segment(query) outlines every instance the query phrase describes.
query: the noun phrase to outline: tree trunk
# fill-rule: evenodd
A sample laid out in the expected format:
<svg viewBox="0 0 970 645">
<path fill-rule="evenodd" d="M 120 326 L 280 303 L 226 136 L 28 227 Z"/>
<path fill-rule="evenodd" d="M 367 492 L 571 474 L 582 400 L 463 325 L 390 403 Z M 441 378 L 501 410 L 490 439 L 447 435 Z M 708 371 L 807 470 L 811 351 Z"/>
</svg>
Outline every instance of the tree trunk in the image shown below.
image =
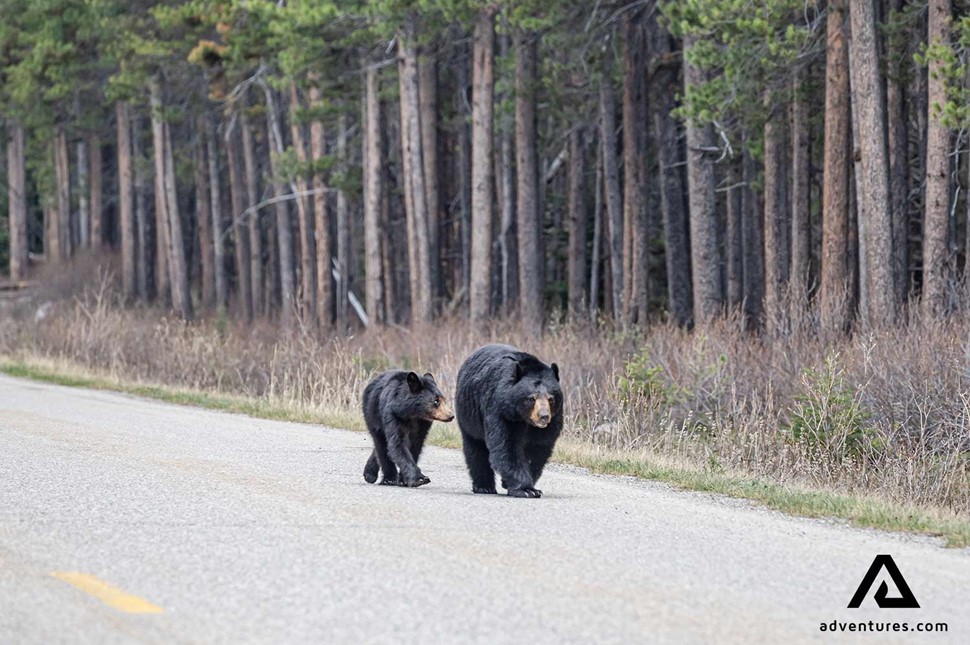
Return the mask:
<svg viewBox="0 0 970 645">
<path fill-rule="evenodd" d="M 757 193 L 753 186 L 756 180 L 756 166 L 747 145 L 748 138 L 746 135 L 743 142 L 742 165 L 742 179 L 744 184 L 742 195 L 742 206 L 744 294 L 744 311 L 748 329 L 757 329 L 761 327 L 764 292 L 764 226 L 762 209 L 757 197 Z"/>
<path fill-rule="evenodd" d="M 89 198 L 90 194 L 89 175 L 90 166 L 89 159 L 89 153 L 86 140 L 80 138 L 76 143 L 76 152 L 77 160 L 76 171 L 78 198 L 78 244 L 80 248 L 90 248 L 90 221 Z"/>
<path fill-rule="evenodd" d="M 249 323 L 253 317 L 253 310 L 250 272 L 251 268 L 250 247 L 248 235 L 242 215 L 245 209 L 246 198 L 239 166 L 239 143 L 233 127 L 227 132 L 225 140 L 230 188 L 232 235 L 233 235 L 236 272 L 236 283 L 242 318 Z"/>
<path fill-rule="evenodd" d="M 90 136 L 87 142 L 87 146 L 89 153 L 90 214 L 90 244 L 97 252 L 102 249 L 104 242 L 103 197 L 103 177 L 101 147 L 101 140 L 95 136 Z"/>
<path fill-rule="evenodd" d="M 213 306 L 216 302 L 216 279 L 214 274 L 215 258 L 215 245 L 212 226 L 214 218 L 210 209 L 210 189 L 209 185 L 210 175 L 206 157 L 208 146 L 208 130 L 204 117 L 199 117 L 196 122 L 196 140 L 193 146 L 196 211 L 198 228 L 199 253 L 201 269 L 201 287 L 202 305 L 206 308 Z"/>
<path fill-rule="evenodd" d="M 473 321 L 481 321 L 491 314 L 493 192 L 492 163 L 494 112 L 494 11 L 490 7 L 480 11 L 475 23 L 473 41 L 473 68 L 472 139 L 472 234 L 470 314 Z"/>
<path fill-rule="evenodd" d="M 788 169 L 784 153 L 785 143 L 784 111 L 780 106 L 772 105 L 772 99 L 766 96 L 766 107 L 770 113 L 764 127 L 764 232 L 765 284 L 765 309 L 767 328 L 771 333 L 784 333 L 788 330 L 786 299 L 788 289 L 790 264 L 789 239 L 791 224 L 789 205 L 785 199 L 785 182 Z"/>
<path fill-rule="evenodd" d="M 591 247 L 592 251 L 589 287 L 589 312 L 595 321 L 599 307 L 601 272 L 603 237 L 603 215 L 602 192 L 603 177 L 602 164 L 602 154 L 596 154 L 595 177 L 593 195 L 594 199 L 593 218 L 593 239 Z"/>
<path fill-rule="evenodd" d="M 517 222 L 520 288 L 519 311 L 523 332 L 535 336 L 541 332 L 543 315 L 541 234 L 541 216 L 538 203 L 538 174 L 535 88 L 537 81 L 536 71 L 537 35 L 527 32 L 518 32 L 516 36 L 515 89 L 515 136 L 517 183 Z"/>
<path fill-rule="evenodd" d="M 53 221 L 52 238 L 56 237 L 57 247 L 52 246 L 53 254 L 52 260 L 56 263 L 64 262 L 71 257 L 72 252 L 71 231 L 70 184 L 70 173 L 66 133 L 62 127 L 56 131 L 54 142 L 56 205 L 56 215 Z"/>
<path fill-rule="evenodd" d="M 791 238 L 791 299 L 793 319 L 797 324 L 804 320 L 807 306 L 810 283 L 811 236 L 810 200 L 810 151 L 809 147 L 810 131 L 809 117 L 811 109 L 808 100 L 805 76 L 807 72 L 803 70 L 795 79 L 791 117 L 792 129 L 792 156 L 791 171 L 792 175 L 791 208 L 792 217 Z"/>
<path fill-rule="evenodd" d="M 496 162 L 497 166 L 496 173 L 500 212 L 499 220 L 500 226 L 498 237 L 500 264 L 500 290 L 502 313 L 507 316 L 514 309 L 517 298 L 518 273 L 515 231 L 514 167 L 513 124 L 508 113 L 503 111 L 499 119 L 499 152 Z M 508 60 L 510 53 L 510 35 L 506 32 L 499 37 L 499 55 L 503 61 Z M 506 104 L 509 98 L 504 90 L 498 99 L 500 104 Z"/>
<path fill-rule="evenodd" d="M 728 308 L 732 311 L 737 311 L 742 304 L 744 295 L 744 280 L 743 263 L 744 259 L 743 244 L 743 192 L 742 163 L 740 158 L 731 159 L 728 173 L 729 189 L 726 199 L 726 212 L 727 216 L 726 229 L 726 292 Z"/>
<path fill-rule="evenodd" d="M 249 215 L 245 223 L 248 229 L 250 260 L 250 270 L 249 275 L 251 283 L 252 304 L 254 316 L 265 313 L 269 310 L 265 303 L 263 267 L 262 261 L 263 247 L 259 212 L 254 212 Z M 251 127 L 244 107 L 240 111 L 240 124 L 246 193 L 246 207 L 250 208 L 258 204 L 258 175 Z"/>
<path fill-rule="evenodd" d="M 172 138 L 169 124 L 160 121 L 160 91 L 156 80 L 153 84 L 154 109 L 152 114 L 159 114 L 159 121 L 162 125 L 163 137 L 165 191 L 166 207 L 168 218 L 169 265 L 171 273 L 172 299 L 176 311 L 183 320 L 190 320 L 193 316 L 193 311 L 185 252 L 185 247 L 181 217 L 179 212 L 172 144 Z"/>
<path fill-rule="evenodd" d="M 617 323 L 624 320 L 623 314 L 624 272 L 624 246 L 623 242 L 624 228 L 624 217 L 621 198 L 619 171 L 617 167 L 618 151 L 617 151 L 614 92 L 610 78 L 611 66 L 608 57 L 604 57 L 606 61 L 600 83 L 599 94 L 600 123 L 601 129 L 600 143 L 604 177 L 604 191 L 609 222 L 610 236 L 609 242 L 612 291 L 611 295 L 613 313 Z"/>
<path fill-rule="evenodd" d="M 203 131 L 205 136 L 206 154 L 208 164 L 209 184 L 211 200 L 211 231 L 213 246 L 213 271 L 217 311 L 224 312 L 228 301 L 228 292 L 226 274 L 225 249 L 225 233 L 222 209 L 218 150 L 212 125 L 206 116 Z"/>
<path fill-rule="evenodd" d="M 301 195 L 296 198 L 300 247 L 300 280 L 299 307 L 301 314 L 313 320 L 317 316 L 315 278 L 316 274 L 313 232 L 313 223 L 309 197 L 301 194 L 307 191 L 306 181 L 298 177 L 292 181 L 294 193 Z M 290 93 L 290 121 L 292 142 L 298 161 L 305 165 L 308 159 L 307 149 L 302 125 L 299 120 L 297 113 L 301 106 L 298 89 L 295 82 L 291 81 L 289 89 Z"/>
<path fill-rule="evenodd" d="M 848 330 L 850 294 L 850 280 L 848 260 L 849 217 L 849 173 L 852 150 L 850 110 L 851 98 L 849 75 L 848 47 L 845 24 L 848 7 L 846 0 L 830 0 L 827 17 L 824 155 L 823 197 L 822 202 L 822 246 L 820 296 L 823 327 L 831 332 Z"/>
<path fill-rule="evenodd" d="M 455 71 L 456 80 L 455 111 L 459 115 L 458 126 L 458 171 L 459 185 L 458 196 L 460 213 L 459 218 L 459 267 L 458 294 L 465 303 L 469 303 L 471 286 L 471 233 L 472 223 L 471 206 L 472 200 L 471 125 L 471 107 L 468 99 L 470 85 L 469 76 L 470 58 L 468 44 L 463 44 L 460 49 L 465 55 Z"/>
<path fill-rule="evenodd" d="M 334 321 L 333 304 L 333 286 L 330 232 L 330 222 L 327 199 L 327 189 L 322 172 L 315 172 L 312 179 L 315 223 L 316 283 L 317 292 L 316 296 L 317 320 L 322 329 L 329 329 Z M 311 156 L 315 162 L 322 160 L 326 155 L 326 143 L 324 126 L 322 120 L 314 119 L 310 126 L 310 136 Z M 322 95 L 317 78 L 311 78 L 309 93 L 310 107 L 316 109 L 322 104 Z"/>
<path fill-rule="evenodd" d="M 136 253 L 136 232 L 133 208 L 134 204 L 133 197 L 132 123 L 129 106 L 126 102 L 120 101 L 115 103 L 117 138 L 118 170 L 118 198 L 119 202 L 118 213 L 121 240 L 122 282 L 122 293 L 125 301 L 131 302 L 138 295 L 138 286 L 136 264 L 138 257 Z M 95 217 L 100 222 L 101 216 Z M 101 231 L 95 239 L 99 239 Z"/>
<path fill-rule="evenodd" d="M 869 324 L 875 326 L 893 325 L 896 321 L 897 307 L 892 270 L 892 222 L 889 197 L 889 172 L 886 137 L 886 106 L 884 102 L 876 35 L 876 20 L 872 0 L 861 0 L 852 4 L 851 19 L 853 52 L 850 61 L 854 92 L 854 104 L 859 114 L 861 160 L 860 193 L 858 197 L 860 228 L 865 235 Z M 945 171 L 943 177 L 943 205 L 946 199 Z M 940 152 L 945 157 L 947 151 L 941 147 Z M 946 226 L 944 205 L 943 231 Z M 945 254 L 945 239 L 942 248 Z"/>
<path fill-rule="evenodd" d="M 569 136 L 568 207 L 569 235 L 568 282 L 568 302 L 570 319 L 576 321 L 586 318 L 587 303 L 585 291 L 586 283 L 586 268 L 587 218 L 584 194 L 584 150 L 582 128 L 576 125 Z"/>
<path fill-rule="evenodd" d="M 886 82 L 887 92 L 888 132 L 890 175 L 891 207 L 893 222 L 893 269 L 897 300 L 904 304 L 909 296 L 908 245 L 909 215 L 909 140 L 908 113 L 905 78 L 910 61 L 904 61 L 903 57 L 894 55 L 888 59 L 889 68 Z M 901 14 L 904 8 L 904 0 L 890 0 L 891 12 L 895 14 Z"/>
<path fill-rule="evenodd" d="M 720 272 L 720 258 L 717 235 L 718 225 L 716 210 L 714 169 L 710 151 L 715 149 L 714 131 L 711 125 L 701 125 L 688 121 L 687 126 L 687 148 L 688 192 L 690 211 L 690 231 L 694 304 L 694 319 L 697 324 L 708 322 L 722 313 L 723 301 Z M 685 60 L 684 69 L 685 89 L 705 81 L 703 72 Z M 684 42 L 684 53 L 689 52 L 695 38 L 689 35 Z"/>
<path fill-rule="evenodd" d="M 160 112 L 160 98 L 157 110 L 154 104 L 150 105 L 151 117 L 153 150 L 155 213 L 155 257 L 156 295 L 163 306 L 174 306 L 171 297 L 171 277 L 169 263 L 169 239 L 170 233 L 168 221 L 168 204 L 165 183 L 164 133 Z"/>
<path fill-rule="evenodd" d="M 9 228 L 9 246 L 10 250 L 9 265 L 11 281 L 19 281 L 25 279 L 29 268 L 28 224 L 26 201 L 25 140 L 24 128 L 17 122 L 8 120 L 7 168 Z"/>
<path fill-rule="evenodd" d="M 281 303 L 281 324 L 284 330 L 290 331 L 293 327 L 295 308 L 295 284 L 292 233 L 288 204 L 284 201 L 278 201 L 276 205 L 276 233 L 278 245 L 278 257 Z M 279 116 L 277 112 L 275 99 L 269 85 L 264 85 L 264 90 L 267 108 L 267 119 L 268 137 L 270 141 L 270 164 L 272 177 L 273 196 L 278 198 L 285 197 L 286 192 L 278 165 L 278 157 L 283 154 L 284 148 Z"/>
<path fill-rule="evenodd" d="M 143 163 L 141 118 L 130 119 L 131 150 L 134 163 L 134 202 L 135 249 L 134 256 L 136 279 L 136 294 L 139 299 L 147 300 L 152 296 L 151 287 L 154 277 L 152 269 L 154 261 L 152 241 L 155 233 L 151 228 L 151 222 L 148 216 L 147 197 L 147 183 L 145 179 L 145 163 Z"/>
<path fill-rule="evenodd" d="M 381 150 L 382 144 L 381 121 L 381 110 L 377 69 L 371 64 L 365 71 L 364 149 L 363 153 L 364 193 L 365 293 L 366 306 L 372 327 L 385 323 L 384 309 L 384 298 L 381 241 L 381 215 L 382 165 Z"/>
<path fill-rule="evenodd" d="M 337 261 L 339 277 L 337 284 L 336 297 L 336 308 L 338 328 L 343 332 L 348 331 L 348 301 L 350 274 L 351 233 L 349 217 L 349 206 L 346 191 L 338 190 L 336 198 L 337 250 Z M 348 118 L 345 114 L 340 116 L 338 126 L 337 152 L 341 168 L 348 168 Z"/>
<path fill-rule="evenodd" d="M 430 322 L 434 316 L 429 263 L 428 217 L 427 191 L 424 176 L 417 65 L 417 53 L 412 34 L 400 34 L 399 39 L 399 66 L 402 154 L 408 234 L 408 250 L 410 277 L 410 287 L 413 321 Z"/>
<path fill-rule="evenodd" d="M 684 158 L 678 122 L 671 114 L 676 106 L 676 97 L 679 90 L 677 60 L 671 50 L 670 36 L 652 11 L 648 24 L 649 47 L 656 59 L 656 69 L 653 80 L 655 107 L 653 126 L 660 169 L 660 204 L 664 224 L 665 252 L 670 317 L 677 325 L 686 326 L 691 322 L 693 304 L 691 259 L 689 233 L 689 220 L 684 201 L 684 182 L 681 168 Z"/>
<path fill-rule="evenodd" d="M 943 123 L 941 110 L 947 99 L 943 66 L 944 62 L 937 57 L 930 57 L 927 98 L 928 102 L 928 117 L 926 143 L 927 155 L 925 183 L 926 192 L 923 249 L 923 314 L 928 319 L 941 316 L 948 308 L 948 291 L 951 281 L 948 245 L 949 194 L 948 187 L 950 140 L 950 132 Z M 950 46 L 950 0 L 930 0 L 928 10 L 928 46 Z"/>
<path fill-rule="evenodd" d="M 629 243 L 629 260 L 624 262 L 629 268 L 627 284 L 626 319 L 631 324 L 636 320 L 645 325 L 647 313 L 649 232 L 646 221 L 644 202 L 644 158 L 647 153 L 644 139 L 641 134 L 643 126 L 646 121 L 642 88 L 642 42 L 639 36 L 639 30 L 631 12 L 627 11 L 623 19 L 623 93 L 622 97 L 624 178 L 623 187 L 623 213 L 625 230 L 631 233 Z"/>
<path fill-rule="evenodd" d="M 439 174 L 438 143 L 437 85 L 438 81 L 437 62 L 434 52 L 429 48 L 418 59 L 418 75 L 421 145 L 426 196 L 429 262 L 429 276 L 432 304 L 444 295 L 440 248 L 441 242 L 441 223 L 442 219 Z"/>
</svg>

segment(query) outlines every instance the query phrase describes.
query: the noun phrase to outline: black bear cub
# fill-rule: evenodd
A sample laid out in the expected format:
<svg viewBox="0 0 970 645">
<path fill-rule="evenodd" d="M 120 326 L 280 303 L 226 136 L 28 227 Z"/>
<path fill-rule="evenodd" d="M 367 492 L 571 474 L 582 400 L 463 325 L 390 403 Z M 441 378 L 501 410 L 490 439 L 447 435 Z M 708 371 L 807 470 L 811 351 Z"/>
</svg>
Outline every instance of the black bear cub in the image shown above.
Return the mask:
<svg viewBox="0 0 970 645">
<path fill-rule="evenodd" d="M 560 386 L 558 365 L 547 365 L 534 356 L 507 345 L 491 344 L 478 349 L 463 364 L 458 373 L 455 402 L 465 456 L 475 493 L 495 494 L 495 470 L 499 474 L 509 496 L 538 498 L 543 493 L 535 486 L 561 432 L 563 424 L 563 394 Z"/>
<path fill-rule="evenodd" d="M 376 483 L 379 470 L 383 472 L 381 484 L 415 487 L 430 483 L 430 479 L 423 474 L 417 464 L 420 454 L 433 421 L 451 422 L 455 417 L 430 373 L 420 376 L 414 372 L 391 370 L 376 376 L 363 391 L 363 410 L 366 424 L 374 443 L 374 447 L 363 472 L 366 482 Z"/>
</svg>

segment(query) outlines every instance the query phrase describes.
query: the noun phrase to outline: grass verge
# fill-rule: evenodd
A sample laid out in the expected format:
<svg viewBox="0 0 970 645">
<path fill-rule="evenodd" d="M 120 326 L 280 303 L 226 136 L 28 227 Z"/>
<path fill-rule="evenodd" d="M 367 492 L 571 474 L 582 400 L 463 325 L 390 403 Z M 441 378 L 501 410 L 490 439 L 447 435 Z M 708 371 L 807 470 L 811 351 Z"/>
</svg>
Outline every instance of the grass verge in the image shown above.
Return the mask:
<svg viewBox="0 0 970 645">
<path fill-rule="evenodd" d="M 940 536 L 948 547 L 970 547 L 970 519 L 943 508 L 904 505 L 879 496 L 862 496 L 794 485 L 773 483 L 732 472 L 702 469 L 647 453 L 610 449 L 564 439 L 558 443 L 553 459 L 558 462 L 583 467 L 594 473 L 629 476 L 668 483 L 680 489 L 717 494 L 751 500 L 772 509 L 798 516 L 841 519 L 859 527 Z M 364 428 L 359 415 L 343 410 L 311 409 L 292 401 L 259 399 L 150 384 L 134 383 L 91 373 L 71 364 L 46 361 L 30 362 L 6 360 L 0 363 L 0 372 L 12 376 L 65 386 L 120 392 L 171 403 L 238 413 L 265 419 L 317 424 L 363 432 Z M 436 424 L 429 438 L 431 445 L 448 448 L 461 448 L 460 435 L 453 427 Z"/>
</svg>

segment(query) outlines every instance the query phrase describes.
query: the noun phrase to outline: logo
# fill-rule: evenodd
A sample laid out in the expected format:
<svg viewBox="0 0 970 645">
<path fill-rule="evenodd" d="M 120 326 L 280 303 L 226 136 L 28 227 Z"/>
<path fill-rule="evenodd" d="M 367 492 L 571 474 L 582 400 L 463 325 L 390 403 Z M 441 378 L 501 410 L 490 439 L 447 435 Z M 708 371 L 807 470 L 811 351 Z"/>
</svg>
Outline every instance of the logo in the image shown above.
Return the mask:
<svg viewBox="0 0 970 645">
<path fill-rule="evenodd" d="M 859 608 L 870 589 L 881 569 L 885 569 L 899 592 L 900 597 L 887 597 L 888 587 L 884 580 L 875 593 L 874 598 L 879 608 L 919 608 L 920 606 L 911 590 L 891 556 L 887 554 L 882 554 L 876 556 L 855 593 L 849 603 L 847 608 Z"/>
</svg>

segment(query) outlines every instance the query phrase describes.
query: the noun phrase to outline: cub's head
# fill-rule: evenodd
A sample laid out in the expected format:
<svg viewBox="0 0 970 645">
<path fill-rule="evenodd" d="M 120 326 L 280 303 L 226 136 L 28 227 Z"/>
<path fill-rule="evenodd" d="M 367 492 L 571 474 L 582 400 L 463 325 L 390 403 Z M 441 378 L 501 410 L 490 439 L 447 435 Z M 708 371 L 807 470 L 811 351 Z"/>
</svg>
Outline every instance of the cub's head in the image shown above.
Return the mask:
<svg viewBox="0 0 970 645">
<path fill-rule="evenodd" d="M 548 365 L 534 358 L 516 359 L 511 357 L 515 364 L 510 395 L 517 414 L 520 418 L 536 428 L 546 428 L 557 415 L 561 414 L 563 405 L 563 395 L 559 380 L 559 370 L 556 363 Z"/>
<path fill-rule="evenodd" d="M 417 399 L 411 407 L 417 411 L 419 417 L 425 420 L 432 421 L 451 422 L 454 418 L 454 412 L 447 402 L 446 397 L 442 394 L 430 372 L 419 377 L 415 372 L 409 372 L 406 377 L 409 390 L 412 396 Z"/>
</svg>

